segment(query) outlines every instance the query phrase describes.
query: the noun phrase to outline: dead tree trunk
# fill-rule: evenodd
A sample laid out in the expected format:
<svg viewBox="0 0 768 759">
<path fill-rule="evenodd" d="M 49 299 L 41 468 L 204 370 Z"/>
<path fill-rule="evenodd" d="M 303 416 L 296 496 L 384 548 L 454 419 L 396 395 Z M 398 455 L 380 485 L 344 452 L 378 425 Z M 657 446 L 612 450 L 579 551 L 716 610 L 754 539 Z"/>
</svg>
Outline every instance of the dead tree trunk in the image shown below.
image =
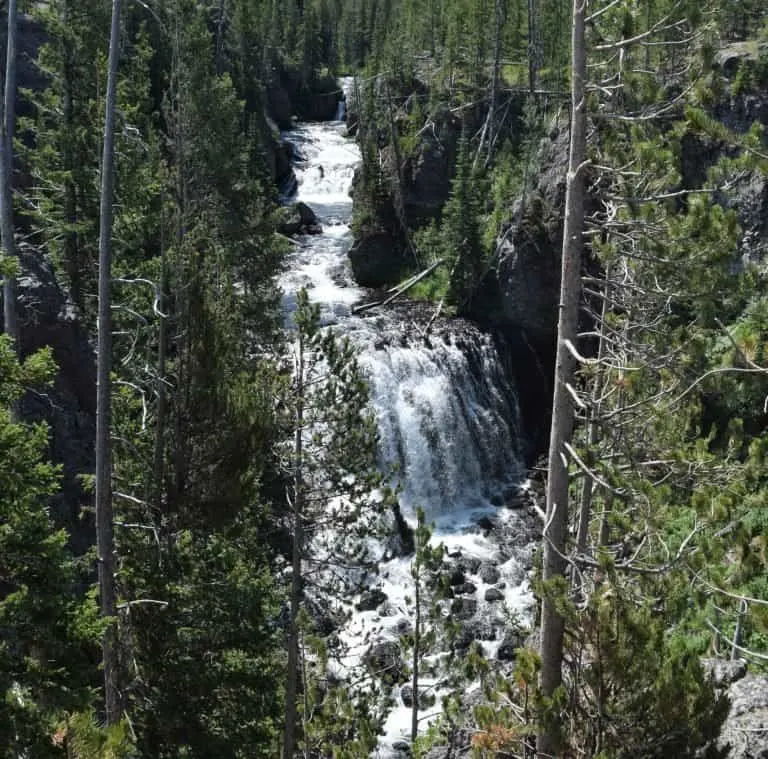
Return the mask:
<svg viewBox="0 0 768 759">
<path fill-rule="evenodd" d="M 112 342 L 111 327 L 111 240 L 113 216 L 114 178 L 114 130 L 120 25 L 121 0 L 113 0 L 110 39 L 101 180 L 98 301 L 97 410 L 96 427 L 96 521 L 101 614 L 111 620 L 102 640 L 105 690 L 106 721 L 108 725 L 117 723 L 121 715 L 117 667 L 117 637 L 114 577 L 114 554 L 111 476 L 110 406 L 111 388 L 110 379 Z"/>
<path fill-rule="evenodd" d="M 17 259 L 14 232 L 12 184 L 13 166 L 13 141 L 15 125 L 16 67 L 17 24 L 17 0 L 8 0 L 7 23 L 7 44 L 4 98 L 4 110 L 0 143 L 0 233 L 4 252 L 12 261 Z M 19 333 L 16 306 L 16 282 L 13 276 L 7 275 L 4 279 L 3 290 L 4 312 L 4 331 L 12 339 L 17 353 Z"/>
<path fill-rule="evenodd" d="M 566 565 L 565 558 L 568 518 L 569 474 L 564 444 L 570 441 L 574 422 L 573 402 L 567 388 L 573 373 L 574 359 L 567 345 L 575 343 L 581 290 L 580 272 L 584 225 L 584 182 L 583 175 L 586 153 L 586 117 L 585 84 L 586 79 L 585 12 L 586 0 L 573 0 L 572 63 L 572 116 L 562 258 L 555 382 L 549 452 L 546 523 L 543 535 L 543 579 L 545 584 L 555 578 L 564 576 Z M 562 682 L 564 619 L 557 609 L 556 600 L 545 586 L 542 602 L 540 651 L 542 662 L 540 681 L 543 696 L 551 697 Z M 557 715 L 550 715 L 550 719 L 542 725 L 537 736 L 537 755 L 546 757 L 557 755 L 560 732 Z"/>
</svg>

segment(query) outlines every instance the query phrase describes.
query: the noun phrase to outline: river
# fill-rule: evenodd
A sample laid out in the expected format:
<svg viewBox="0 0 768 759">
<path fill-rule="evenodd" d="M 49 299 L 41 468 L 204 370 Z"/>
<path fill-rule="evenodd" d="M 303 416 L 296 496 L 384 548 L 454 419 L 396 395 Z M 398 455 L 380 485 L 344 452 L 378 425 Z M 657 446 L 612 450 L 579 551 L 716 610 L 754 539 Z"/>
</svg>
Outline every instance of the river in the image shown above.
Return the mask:
<svg viewBox="0 0 768 759">
<path fill-rule="evenodd" d="M 350 311 L 367 293 L 351 280 L 346 255 L 351 243 L 352 200 L 349 193 L 360 153 L 356 143 L 345 136 L 345 124 L 337 122 L 303 124 L 283 136 L 294 145 L 297 189 L 294 199 L 312 207 L 322 225 L 322 234 L 300 237 L 281 279 L 284 309 L 289 316 L 294 307 L 296 292 L 306 286 L 311 300 L 320 305 L 323 322 L 350 336 L 360 351 L 360 361 L 370 382 L 372 403 L 379 424 L 381 466 L 398 468 L 403 516 L 413 525 L 416 505 L 422 506 L 435 526 L 433 540 L 443 542 L 453 565 L 462 566 L 467 581 L 463 589 L 473 613 L 461 623 L 482 622 L 488 631 L 481 644 L 489 658 L 498 654 L 510 616 L 527 616 L 533 601 L 527 579 L 533 548 L 519 511 L 502 507 L 524 480 L 519 414 L 514 386 L 492 339 L 467 323 L 440 319 L 431 335 L 425 336 L 405 308 L 356 317 Z M 374 610 L 356 611 L 340 636 L 349 647 L 344 666 L 349 674 L 360 665 L 363 655 L 376 641 L 397 641 L 411 616 L 412 579 L 410 573 L 412 557 L 402 556 L 383 561 L 375 583 L 387 599 Z M 410 733 L 410 709 L 405 706 L 398 686 L 393 686 L 393 702 L 377 757 L 395 757 Z M 439 711 L 438 704 L 420 714 L 424 728 Z M 441 691 L 440 675 L 423 681 L 439 695 Z M 485 599 L 491 587 L 497 590 L 493 602 Z"/>
</svg>

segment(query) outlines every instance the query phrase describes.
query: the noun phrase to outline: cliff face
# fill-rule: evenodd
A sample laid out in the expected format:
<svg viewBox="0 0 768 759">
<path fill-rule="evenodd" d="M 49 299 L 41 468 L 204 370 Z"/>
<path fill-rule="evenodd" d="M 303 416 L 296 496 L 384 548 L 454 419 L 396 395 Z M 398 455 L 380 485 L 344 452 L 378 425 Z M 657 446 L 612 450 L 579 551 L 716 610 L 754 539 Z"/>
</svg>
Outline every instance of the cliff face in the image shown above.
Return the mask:
<svg viewBox="0 0 768 759">
<path fill-rule="evenodd" d="M 62 467 L 62 488 L 52 500 L 52 512 L 57 523 L 68 530 L 72 549 L 79 554 L 85 552 L 93 542 L 94 532 L 91 516 L 84 516 L 91 497 L 85 493 L 78 478 L 82 474 L 93 473 L 95 466 L 94 448 L 95 430 L 95 354 L 73 305 L 59 286 L 50 264 L 33 248 L 21 248 L 21 275 L 18 280 L 18 298 L 21 353 L 25 356 L 45 346 L 51 347 L 58 369 L 53 386 L 40 392 L 30 390 L 23 399 L 22 414 L 27 421 L 47 423 L 50 429 L 50 459 Z"/>
</svg>

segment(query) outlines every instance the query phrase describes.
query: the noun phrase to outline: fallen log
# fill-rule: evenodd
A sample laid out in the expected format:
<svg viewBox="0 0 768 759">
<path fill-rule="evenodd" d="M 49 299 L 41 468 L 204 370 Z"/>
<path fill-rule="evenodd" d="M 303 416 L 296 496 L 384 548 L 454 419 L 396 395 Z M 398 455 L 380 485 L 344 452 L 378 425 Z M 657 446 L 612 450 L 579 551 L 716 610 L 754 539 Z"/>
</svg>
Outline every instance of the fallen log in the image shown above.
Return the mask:
<svg viewBox="0 0 768 759">
<path fill-rule="evenodd" d="M 387 306 L 410 289 L 416 284 L 434 271 L 439 266 L 444 263 L 444 259 L 440 259 L 408 280 L 397 288 L 394 293 L 384 300 L 376 301 L 351 308 L 353 314 L 360 314 L 365 312 L 378 306 Z"/>
</svg>

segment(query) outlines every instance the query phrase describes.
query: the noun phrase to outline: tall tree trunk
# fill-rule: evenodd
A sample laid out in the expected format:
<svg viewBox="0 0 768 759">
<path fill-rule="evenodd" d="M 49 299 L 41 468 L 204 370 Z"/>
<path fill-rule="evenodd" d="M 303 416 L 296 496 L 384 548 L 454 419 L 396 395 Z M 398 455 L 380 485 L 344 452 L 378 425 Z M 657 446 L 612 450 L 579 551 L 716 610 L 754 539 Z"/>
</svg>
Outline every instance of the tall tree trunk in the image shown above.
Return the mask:
<svg viewBox="0 0 768 759">
<path fill-rule="evenodd" d="M 96 436 L 96 519 L 101 615 L 111 620 L 103 639 L 103 659 L 105 690 L 106 721 L 109 726 L 120 720 L 120 704 L 117 667 L 117 629 L 114 578 L 114 552 L 111 477 L 110 404 L 111 388 L 110 381 L 112 338 L 111 331 L 111 240 L 113 216 L 114 178 L 114 130 L 121 0 L 113 0 L 111 25 L 102 163 L 100 206 L 98 309 L 97 401 Z"/>
<path fill-rule="evenodd" d="M 62 108 L 63 122 L 62 161 L 65 173 L 64 184 L 64 215 L 67 228 L 64 234 L 64 264 L 68 277 L 71 296 L 80 310 L 85 311 L 85 297 L 83 283 L 83 261 L 81 260 L 76 227 L 77 217 L 77 201 L 75 184 L 72 175 L 75 165 L 72 146 L 72 135 L 75 128 L 73 103 L 74 65 L 71 41 L 64 36 L 61 40 L 62 70 Z M 70 0 L 65 0 L 62 7 L 61 22 L 66 29 L 70 21 Z"/>
<path fill-rule="evenodd" d="M 13 141 L 15 125 L 16 69 L 17 22 L 17 0 L 8 0 L 7 23 L 7 44 L 2 129 L 0 144 L 0 233 L 3 249 L 6 255 L 14 261 L 17 257 L 14 233 L 12 185 L 13 163 Z M 4 330 L 12 339 L 17 353 L 19 333 L 16 309 L 16 282 L 13 276 L 5 276 L 3 287 L 4 315 Z"/>
<path fill-rule="evenodd" d="M 564 575 L 568 512 L 569 477 L 564 444 L 571 439 L 574 420 L 574 411 L 571 398 L 566 388 L 573 374 L 574 360 L 565 343 L 575 343 L 581 287 L 580 275 L 584 222 L 584 186 L 583 173 L 586 154 L 586 112 L 585 91 L 586 69 L 585 31 L 585 0 L 573 0 L 572 63 L 572 114 L 563 244 L 554 396 L 549 450 L 546 524 L 543 537 L 543 579 L 545 583 Z M 543 696 L 551 697 L 562 681 L 564 621 L 549 590 L 545 588 L 542 601 L 540 654 L 542 661 L 540 682 Z M 557 718 L 554 714 L 540 729 L 537 739 L 537 755 L 542 756 L 556 756 L 560 732 Z"/>
<path fill-rule="evenodd" d="M 540 4 L 541 0 L 527 0 L 528 22 L 528 53 L 529 75 L 529 88 L 532 93 L 538 85 L 538 73 L 543 61 L 542 43 L 540 25 Z"/>
<path fill-rule="evenodd" d="M 297 706 L 299 663 L 299 640 L 298 619 L 302 594 L 303 579 L 302 572 L 304 500 L 303 463 L 304 388 L 304 337 L 300 327 L 298 331 L 296 366 L 296 392 L 293 487 L 294 536 L 293 545 L 288 652 L 285 720 L 283 742 L 283 759 L 293 759 L 296 746 Z"/>
<path fill-rule="evenodd" d="M 161 237 L 160 248 L 161 266 L 157 309 L 160 313 L 158 328 L 159 332 L 158 339 L 157 374 L 156 384 L 157 388 L 156 415 L 152 481 L 150 489 L 150 500 L 158 509 L 163 499 L 165 476 L 165 448 L 167 405 L 166 370 L 167 346 L 168 335 L 166 310 L 167 268 L 167 257 L 165 237 L 165 226 L 164 213 L 165 203 L 164 194 L 161 192 L 160 231 Z"/>
</svg>

